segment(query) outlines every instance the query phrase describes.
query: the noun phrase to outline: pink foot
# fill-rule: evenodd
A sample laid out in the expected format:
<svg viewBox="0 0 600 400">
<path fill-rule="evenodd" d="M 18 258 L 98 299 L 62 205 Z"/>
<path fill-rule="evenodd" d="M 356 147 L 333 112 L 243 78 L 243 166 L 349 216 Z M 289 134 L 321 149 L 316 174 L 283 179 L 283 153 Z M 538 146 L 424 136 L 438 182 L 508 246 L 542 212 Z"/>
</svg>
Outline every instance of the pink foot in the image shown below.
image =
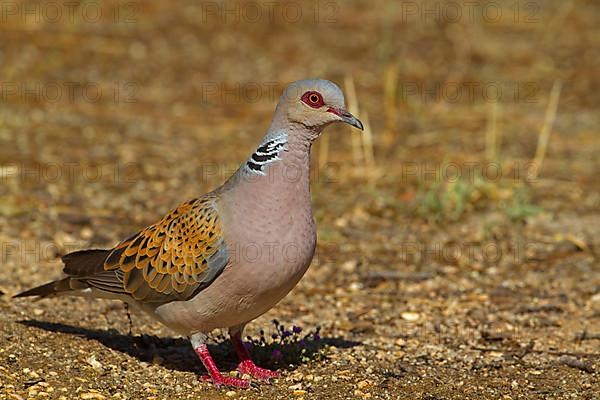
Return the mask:
<svg viewBox="0 0 600 400">
<path fill-rule="evenodd" d="M 206 375 L 201 376 L 200 378 L 202 381 L 209 382 L 213 383 L 214 386 L 218 388 L 222 386 L 241 388 L 246 389 L 250 387 L 250 381 L 238 378 L 226 376 L 219 374 L 213 377 Z"/>
<path fill-rule="evenodd" d="M 205 343 L 201 342 L 202 341 L 194 343 L 196 339 L 193 335 L 192 342 L 196 354 L 198 355 L 209 374 L 209 376 L 202 376 L 200 379 L 211 382 L 215 385 L 215 387 L 227 386 L 246 389 L 250 387 L 250 381 L 238 378 L 222 375 L 216 366 L 211 356 Z"/>
<path fill-rule="evenodd" d="M 231 340 L 240 361 L 237 368 L 240 373 L 249 375 L 255 379 L 264 380 L 268 380 L 271 378 L 275 378 L 279 376 L 278 372 L 273 371 L 256 366 L 250 357 L 250 355 L 241 338 L 241 331 L 230 332 Z"/>
<path fill-rule="evenodd" d="M 277 372 L 266 369 L 256 366 L 252 360 L 247 359 L 240 362 L 237 369 L 240 373 L 249 375 L 256 379 L 263 380 L 267 380 L 278 377 L 280 374 Z"/>
</svg>

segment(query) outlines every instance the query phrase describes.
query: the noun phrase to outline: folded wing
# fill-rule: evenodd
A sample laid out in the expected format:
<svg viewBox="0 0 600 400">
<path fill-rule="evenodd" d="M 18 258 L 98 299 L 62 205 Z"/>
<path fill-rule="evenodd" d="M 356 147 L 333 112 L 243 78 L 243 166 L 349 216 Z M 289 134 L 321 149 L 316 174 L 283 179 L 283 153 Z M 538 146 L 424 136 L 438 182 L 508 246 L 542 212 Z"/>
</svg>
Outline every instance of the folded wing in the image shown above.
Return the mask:
<svg viewBox="0 0 600 400">
<path fill-rule="evenodd" d="M 210 284 L 222 271 L 228 261 L 226 246 L 222 237 L 221 224 L 213 196 L 207 195 L 199 199 L 195 199 L 182 204 L 159 221 L 120 243 L 108 254 L 103 263 L 90 262 L 90 256 L 75 257 L 76 253 L 65 256 L 65 272 L 74 279 L 100 290 L 117 294 L 128 295 L 141 302 L 162 302 L 188 299 Z"/>
</svg>

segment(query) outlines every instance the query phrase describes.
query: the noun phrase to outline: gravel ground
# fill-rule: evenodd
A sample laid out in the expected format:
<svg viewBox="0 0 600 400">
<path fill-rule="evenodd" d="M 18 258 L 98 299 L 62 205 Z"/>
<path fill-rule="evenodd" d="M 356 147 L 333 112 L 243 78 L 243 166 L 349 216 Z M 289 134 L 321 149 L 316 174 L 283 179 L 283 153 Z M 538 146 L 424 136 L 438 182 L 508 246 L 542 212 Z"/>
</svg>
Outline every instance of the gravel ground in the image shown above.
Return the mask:
<svg viewBox="0 0 600 400">
<path fill-rule="evenodd" d="M 104 18 L 92 23 L 77 13 L 71 23 L 65 15 L 57 22 L 24 20 L 5 13 L 0 29 L 0 70 L 3 82 L 0 110 L 0 322 L 0 399 L 171 399 L 175 398 L 304 399 L 600 399 L 600 192 L 599 89 L 597 77 L 600 6 L 594 1 L 539 2 L 539 23 L 514 23 L 509 2 L 498 2 L 508 16 L 497 23 L 427 21 L 407 15 L 396 2 L 321 3 L 317 24 L 308 3 L 298 3 L 305 15 L 297 24 L 279 16 L 273 22 L 223 21 L 195 2 L 99 3 Z M 285 82 L 309 76 L 322 76 L 341 83 L 352 75 L 363 119 L 367 111 L 373 130 L 375 166 L 367 169 L 354 158 L 353 137 L 342 127 L 331 127 L 312 152 L 316 161 L 313 197 L 319 236 L 317 256 L 303 281 L 278 306 L 248 326 L 246 333 L 253 339 L 252 353 L 261 365 L 282 371 L 281 378 L 246 391 L 219 389 L 197 379 L 204 371 L 187 341 L 132 309 L 132 333 L 125 308 L 117 301 L 63 298 L 38 301 L 10 299 L 18 291 L 60 276 L 60 255 L 82 248 L 110 246 L 156 219 L 177 204 L 216 187 L 252 150 L 266 128 L 275 103 L 269 87 L 278 93 Z M 471 82 L 515 82 L 527 93 L 535 83 L 534 103 L 512 97 L 496 103 L 462 97 L 456 102 L 426 99 L 399 90 L 395 99 L 386 95 L 390 71 L 396 71 L 398 83 Z M 498 154 L 502 179 L 467 180 L 456 186 L 426 174 L 450 163 L 486 162 L 486 132 L 499 131 Z M 554 81 L 562 81 L 560 101 L 545 161 L 532 180 L 530 168 Z M 233 370 L 236 357 L 220 332 L 214 332 L 211 349 L 222 370 Z M 49 91 L 57 83 L 65 90 L 68 82 L 100 88 L 100 95 L 78 92 L 55 101 Z M 250 83 L 261 87 L 257 98 L 245 91 Z M 282 340 L 280 328 L 297 332 Z M 518 2 L 522 15 L 532 11 Z M 324 20 L 333 9 L 334 21 Z"/>
</svg>

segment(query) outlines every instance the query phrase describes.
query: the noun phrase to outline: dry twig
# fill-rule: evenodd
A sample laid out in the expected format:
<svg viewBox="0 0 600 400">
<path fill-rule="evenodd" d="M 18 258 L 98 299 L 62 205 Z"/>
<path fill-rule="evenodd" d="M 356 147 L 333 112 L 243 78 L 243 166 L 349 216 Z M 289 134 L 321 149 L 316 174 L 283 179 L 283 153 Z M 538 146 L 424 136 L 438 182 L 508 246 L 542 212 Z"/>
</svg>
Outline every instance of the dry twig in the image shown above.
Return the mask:
<svg viewBox="0 0 600 400">
<path fill-rule="evenodd" d="M 574 358 L 565 355 L 560 357 L 559 362 L 564 365 L 584 371 L 589 373 L 593 373 L 594 369 L 590 361 L 584 361 Z"/>
</svg>

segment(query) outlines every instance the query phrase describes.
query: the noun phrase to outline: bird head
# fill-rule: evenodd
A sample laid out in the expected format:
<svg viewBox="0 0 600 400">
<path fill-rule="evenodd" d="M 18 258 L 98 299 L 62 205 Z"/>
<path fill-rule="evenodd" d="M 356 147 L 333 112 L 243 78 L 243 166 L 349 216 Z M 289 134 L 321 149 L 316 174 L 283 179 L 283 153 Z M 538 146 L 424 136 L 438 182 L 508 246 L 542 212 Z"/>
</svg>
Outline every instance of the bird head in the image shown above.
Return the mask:
<svg viewBox="0 0 600 400">
<path fill-rule="evenodd" d="M 285 89 L 279 102 L 278 108 L 282 108 L 281 112 L 285 113 L 288 121 L 302 125 L 318 135 L 324 127 L 335 122 L 344 122 L 363 131 L 363 125 L 360 120 L 346 110 L 344 96 L 340 88 L 335 84 L 327 80 L 303 80 L 291 83 Z"/>
</svg>

